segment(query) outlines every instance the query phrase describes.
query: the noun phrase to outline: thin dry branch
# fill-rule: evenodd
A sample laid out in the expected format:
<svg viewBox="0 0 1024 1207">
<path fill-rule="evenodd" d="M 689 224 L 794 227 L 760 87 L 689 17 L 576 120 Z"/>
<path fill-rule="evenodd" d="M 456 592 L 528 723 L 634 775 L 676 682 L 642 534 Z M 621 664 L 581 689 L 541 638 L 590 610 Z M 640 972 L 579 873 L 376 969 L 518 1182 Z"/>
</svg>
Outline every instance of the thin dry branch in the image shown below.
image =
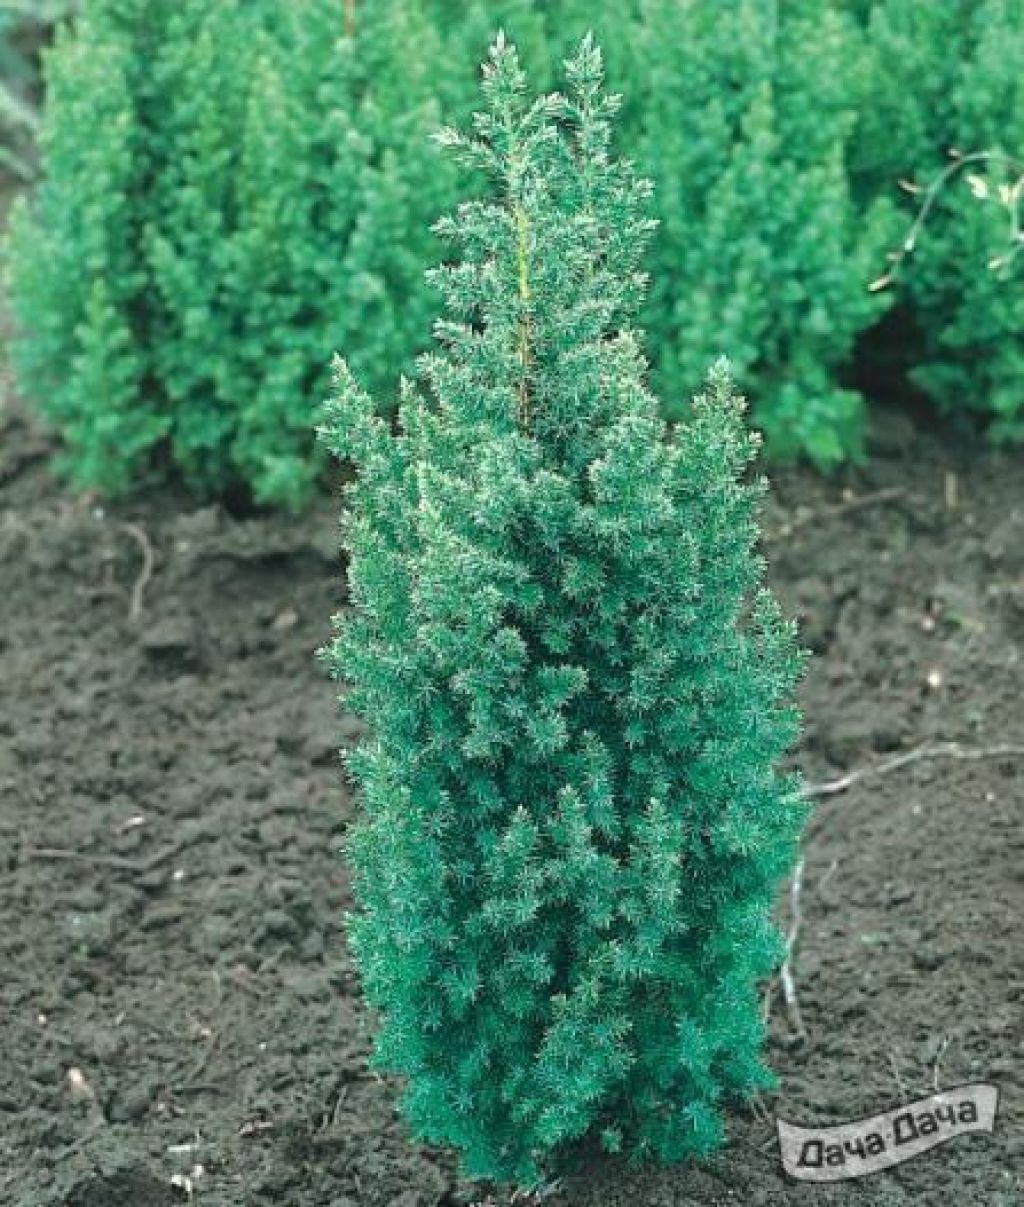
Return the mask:
<svg viewBox="0 0 1024 1207">
<path fill-rule="evenodd" d="M 130 617 L 134 622 L 140 617 L 143 605 L 144 592 L 152 576 L 155 563 L 155 555 L 150 541 L 144 529 L 138 524 L 125 522 L 118 525 L 120 529 L 132 537 L 138 545 L 142 554 L 142 567 L 133 587 L 131 595 Z"/>
<path fill-rule="evenodd" d="M 793 1032 L 802 1041 L 807 1039 L 807 1033 L 802 1017 L 793 969 L 796 945 L 802 920 L 801 903 L 801 893 L 805 859 L 801 856 L 796 865 L 790 887 L 790 925 L 786 945 L 786 955 L 780 970 L 780 979 L 787 1011 Z"/>
<path fill-rule="evenodd" d="M 46 861 L 79 862 L 107 868 L 141 874 L 151 871 L 181 853 L 196 841 L 194 835 L 189 838 L 170 844 L 144 859 L 133 859 L 121 856 L 94 854 L 59 848 L 26 848 L 25 858 Z"/>
<path fill-rule="evenodd" d="M 904 1083 L 901 1076 L 896 1054 L 893 1050 L 889 1050 L 887 1054 L 888 1061 L 896 1084 L 899 1096 L 901 1102 L 906 1102 L 908 1097 Z"/>
<path fill-rule="evenodd" d="M 980 151 L 964 155 L 952 148 L 949 153 L 951 161 L 926 188 L 907 181 L 900 181 L 900 187 L 911 195 L 924 194 L 924 201 L 899 249 L 889 253 L 890 269 L 868 286 L 869 291 L 876 292 L 885 289 L 893 283 L 899 269 L 908 256 L 914 252 L 923 228 L 938 198 L 954 176 L 970 165 L 995 163 L 1004 165 L 1018 175 L 1014 185 L 1010 187 L 1005 203 L 1010 214 L 1009 231 L 1010 252 L 990 262 L 989 268 L 1005 268 L 1024 247 L 1024 233 L 1020 230 L 1019 205 L 1024 188 L 1024 161 L 997 151 Z M 987 185 L 968 175 L 968 181 L 977 198 L 982 201 L 988 196 Z"/>
<path fill-rule="evenodd" d="M 889 502 L 904 495 L 905 491 L 903 487 L 889 487 L 866 494 L 845 499 L 837 503 L 811 510 L 799 516 L 785 520 L 777 530 L 769 535 L 779 537 L 787 537 L 812 523 L 817 523 L 824 519 L 856 511 Z"/>
<path fill-rule="evenodd" d="M 974 749 L 966 748 L 955 742 L 925 744 L 887 760 L 857 769 L 833 780 L 810 784 L 805 787 L 805 794 L 812 797 L 825 797 L 840 794 L 864 779 L 888 774 L 920 761 L 948 759 L 964 761 L 973 761 L 997 758 L 1024 758 L 1024 745 L 1002 744 Z"/>
<path fill-rule="evenodd" d="M 945 1034 L 937 1052 L 933 1067 L 933 1086 L 936 1094 L 941 1093 L 940 1082 L 940 1071 L 943 1058 L 950 1043 L 951 1035 Z"/>
</svg>

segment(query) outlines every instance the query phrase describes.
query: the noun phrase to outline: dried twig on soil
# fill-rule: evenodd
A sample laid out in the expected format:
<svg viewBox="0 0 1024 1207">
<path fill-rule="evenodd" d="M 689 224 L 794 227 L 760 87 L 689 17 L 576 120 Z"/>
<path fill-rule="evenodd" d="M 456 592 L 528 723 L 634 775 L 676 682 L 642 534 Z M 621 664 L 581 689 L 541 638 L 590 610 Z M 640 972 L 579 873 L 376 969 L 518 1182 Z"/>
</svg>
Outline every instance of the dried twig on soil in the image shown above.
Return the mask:
<svg viewBox="0 0 1024 1207">
<path fill-rule="evenodd" d="M 776 531 L 768 534 L 775 537 L 788 537 L 798 530 L 813 522 L 817 523 L 823 519 L 888 502 L 902 496 L 905 492 L 903 487 L 890 487 L 864 495 L 847 498 L 838 503 L 818 509 L 811 510 L 799 516 L 786 520 Z"/>
<path fill-rule="evenodd" d="M 796 865 L 790 887 L 790 928 L 787 936 L 786 953 L 780 972 L 780 979 L 787 1011 L 793 1031 L 800 1041 L 806 1040 L 807 1032 L 803 1022 L 793 969 L 795 948 L 802 919 L 801 906 L 801 893 L 805 859 L 801 856 Z"/>
<path fill-rule="evenodd" d="M 525 1190 L 521 1189 L 513 1191 L 509 1202 L 517 1206 L 524 1205 L 524 1207 L 539 1203 L 555 1194 L 562 1188 L 563 1182 L 562 1178 L 555 1178 L 532 1190 Z"/>
<path fill-rule="evenodd" d="M 940 1071 L 941 1063 L 950 1042 L 950 1035 L 944 1035 L 936 1055 L 933 1067 L 933 1086 L 936 1093 L 940 1093 Z"/>
<path fill-rule="evenodd" d="M 895 1052 L 891 1050 L 887 1054 L 890 1067 L 894 1077 L 901 1103 L 907 1101 L 907 1092 L 901 1076 Z"/>
<path fill-rule="evenodd" d="M 838 869 L 839 863 L 839 859 L 833 859 L 825 873 L 821 877 L 817 885 L 817 891 L 820 892 L 834 875 Z"/>
<path fill-rule="evenodd" d="M 195 841 L 194 836 L 162 848 L 146 859 L 131 859 L 123 856 L 93 854 L 58 848 L 28 848 L 25 852 L 25 858 L 49 861 L 62 861 L 79 862 L 140 874 L 155 870 L 159 866 L 183 851 Z"/>
<path fill-rule="evenodd" d="M 141 614 L 145 589 L 151 579 L 155 563 L 155 555 L 150 541 L 145 531 L 140 525 L 128 522 L 119 523 L 118 527 L 132 537 L 140 547 L 143 560 L 141 571 L 133 587 L 131 597 L 130 616 L 133 621 L 137 620 Z"/>
<path fill-rule="evenodd" d="M 274 1125 L 270 1120 L 262 1119 L 252 1119 L 247 1121 L 242 1124 L 237 1133 L 240 1138 L 244 1138 L 262 1133 L 273 1129 Z"/>
<path fill-rule="evenodd" d="M 772 1123 L 772 1116 L 770 1111 L 765 1104 L 761 1095 L 755 1092 L 749 1100 L 748 1106 L 755 1119 L 762 1125 L 771 1127 Z"/>
<path fill-rule="evenodd" d="M 966 748 L 955 742 L 925 744 L 887 760 L 852 771 L 836 779 L 807 785 L 805 791 L 808 796 L 821 797 L 836 795 L 845 791 L 863 779 L 887 774 L 919 761 L 945 759 L 968 761 L 1002 758 L 1024 758 L 1024 745 L 1002 744 L 974 749 Z"/>
<path fill-rule="evenodd" d="M 176 1092 L 195 1090 L 206 1070 L 215 1051 L 219 1046 L 221 1036 L 220 1032 L 215 1032 L 205 1043 L 201 1056 L 191 1064 L 188 1070 L 174 1076 L 169 1080 Z"/>
<path fill-rule="evenodd" d="M 958 478 L 956 473 L 948 471 L 944 474 L 944 498 L 947 511 L 953 511 L 957 509 L 959 492 L 958 487 Z"/>
<path fill-rule="evenodd" d="M 795 949 L 802 920 L 801 895 L 805 859 L 801 856 L 795 867 L 789 890 L 790 910 L 790 927 L 787 935 L 785 956 L 779 974 L 779 978 L 792 1031 L 798 1042 L 804 1042 L 807 1038 L 807 1032 L 802 1017 L 793 969 Z M 766 1025 L 770 1015 L 775 983 L 772 979 L 766 986 L 761 1014 Z"/>
</svg>

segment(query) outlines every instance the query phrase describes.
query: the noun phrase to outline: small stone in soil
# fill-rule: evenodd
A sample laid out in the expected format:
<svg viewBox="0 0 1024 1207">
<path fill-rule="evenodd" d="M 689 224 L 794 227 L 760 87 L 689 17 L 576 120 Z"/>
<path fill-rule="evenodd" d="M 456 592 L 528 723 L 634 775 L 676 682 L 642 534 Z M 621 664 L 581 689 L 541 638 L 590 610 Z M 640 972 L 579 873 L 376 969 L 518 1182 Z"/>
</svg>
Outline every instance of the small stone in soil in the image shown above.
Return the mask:
<svg viewBox="0 0 1024 1207">
<path fill-rule="evenodd" d="M 115 1090 L 109 1103 L 107 1114 L 111 1122 L 130 1122 L 141 1118 L 147 1111 L 156 1097 L 158 1086 L 154 1080 L 147 1079 L 140 1082 Z"/>
</svg>

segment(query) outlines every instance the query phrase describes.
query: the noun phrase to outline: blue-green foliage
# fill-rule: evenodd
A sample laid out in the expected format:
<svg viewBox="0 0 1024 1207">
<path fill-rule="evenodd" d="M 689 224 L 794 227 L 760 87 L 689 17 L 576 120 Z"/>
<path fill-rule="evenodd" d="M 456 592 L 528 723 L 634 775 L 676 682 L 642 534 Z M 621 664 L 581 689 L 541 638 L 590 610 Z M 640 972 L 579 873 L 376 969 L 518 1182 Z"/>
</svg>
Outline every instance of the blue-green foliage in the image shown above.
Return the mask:
<svg viewBox="0 0 1024 1207">
<path fill-rule="evenodd" d="M 346 758 L 365 802 L 350 845 L 359 907 L 349 928 L 368 1000 L 381 1012 L 375 1062 L 408 1078 L 402 1107 L 418 1137 L 458 1147 L 468 1174 L 536 1185 L 571 1144 L 589 1135 L 611 1151 L 675 1161 L 718 1145 L 724 1103 L 766 1084 L 757 982 L 774 968 L 784 946 L 770 918 L 774 889 L 791 864 L 805 811 L 797 777 L 773 769 L 798 732 L 791 696 L 803 659 L 762 578 L 756 544 L 763 481 L 747 474 L 756 446 L 726 369 L 718 365 L 684 422 L 670 433 L 650 392 L 634 319 L 644 298 L 649 186 L 609 150 L 617 99 L 603 93 L 600 53 L 587 41 L 567 66 L 568 93 L 530 100 L 515 53 L 499 38 L 484 71 L 485 107 L 465 134 L 446 129 L 440 141 L 490 182 L 437 227 L 454 251 L 432 275 L 446 299 L 435 350 L 420 361 L 420 385 L 404 384 L 394 430 L 342 361 L 322 432 L 327 447 L 359 468 L 344 490 L 350 602 L 326 657 L 372 734 Z"/>
<path fill-rule="evenodd" d="M 893 190 L 899 179 L 929 186 L 949 164 L 949 151 L 1024 157 L 1024 2 L 1020 0 L 957 0 L 951 3 L 918 5 L 894 0 L 874 0 L 868 22 L 870 55 L 853 177 L 861 195 Z M 995 203 L 980 203 L 971 194 L 963 172 L 941 192 L 911 255 L 899 268 L 896 296 L 912 312 L 923 339 L 922 363 L 910 366 L 912 379 L 949 414 L 977 414 L 993 439 L 1024 438 L 1024 260 L 1015 256 L 1008 274 L 988 267 L 1007 254 L 1010 235 L 1007 211 Z M 1017 175 L 995 161 L 987 168 L 975 168 L 987 177 L 992 191 Z M 921 199 L 905 198 L 905 231 Z"/>
</svg>

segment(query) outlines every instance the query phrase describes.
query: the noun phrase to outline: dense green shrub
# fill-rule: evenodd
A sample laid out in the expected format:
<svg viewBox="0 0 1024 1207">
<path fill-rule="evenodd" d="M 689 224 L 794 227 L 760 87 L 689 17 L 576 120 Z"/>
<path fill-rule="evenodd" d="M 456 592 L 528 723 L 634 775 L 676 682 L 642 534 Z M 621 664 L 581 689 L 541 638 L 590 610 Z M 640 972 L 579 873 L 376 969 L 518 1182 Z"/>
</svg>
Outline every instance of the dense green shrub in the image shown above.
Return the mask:
<svg viewBox="0 0 1024 1207">
<path fill-rule="evenodd" d="M 437 31 L 404 0 L 350 6 L 358 22 L 347 32 L 335 0 L 303 0 L 285 7 L 265 0 L 89 0 L 77 28 L 61 37 L 47 64 L 50 96 L 43 146 L 47 175 L 34 206 L 23 206 L 13 222 L 11 253 L 13 306 L 21 330 L 14 353 L 24 389 L 66 434 L 68 469 L 78 481 L 114 492 L 126 488 L 148 467 L 173 465 L 198 491 L 224 491 L 244 484 L 262 500 L 300 503 L 315 473 L 310 416 L 329 386 L 329 363 L 335 347 L 359 345 L 353 361 L 377 388 L 412 359 L 411 332 L 426 329 L 436 304 L 420 281 L 434 242 L 426 226 L 450 195 L 449 170 L 427 138 L 439 119 L 431 72 L 440 55 Z"/>
<path fill-rule="evenodd" d="M 459 1147 L 469 1174 L 535 1184 L 573 1141 L 592 1135 L 608 1150 L 675 1161 L 718 1144 L 723 1103 L 767 1083 L 757 987 L 783 950 L 770 916 L 774 886 L 790 865 L 805 810 L 797 778 L 773 770 L 798 730 L 790 696 L 803 659 L 762 580 L 763 562 L 753 553 L 763 481 L 746 475 L 756 444 L 722 365 L 684 422 L 669 433 L 644 382 L 646 365 L 633 324 L 645 290 L 640 261 L 649 235 L 648 186 L 608 150 L 615 100 L 602 93 L 600 54 L 587 42 L 567 66 L 568 94 L 529 101 L 515 53 L 499 38 L 484 73 L 485 109 L 466 136 L 446 130 L 441 141 L 488 176 L 491 191 L 438 224 L 458 255 L 433 273 L 447 302 L 437 350 L 421 360 L 421 386 L 403 386 L 396 429 L 382 419 L 343 361 L 322 431 L 330 450 L 359 467 L 344 493 L 351 604 L 325 656 L 373 733 L 346 758 L 365 800 L 350 846 L 359 909 L 349 927 L 367 998 L 382 1014 L 375 1063 L 408 1077 L 403 1109 L 419 1137 Z"/>
<path fill-rule="evenodd" d="M 383 0 L 379 2 L 203 0 L 87 0 L 76 32 L 64 35 L 50 60 L 50 102 L 43 142 L 47 176 L 33 208 L 23 208 L 13 224 L 13 309 L 22 334 L 14 353 L 24 389 L 67 436 L 67 468 L 79 482 L 118 492 L 149 469 L 174 468 L 203 493 L 245 486 L 263 500 L 300 504 L 319 468 L 309 439 L 310 411 L 327 390 L 329 357 L 340 346 L 371 390 L 386 393 L 400 366 L 409 370 L 439 303 L 422 272 L 438 253 L 428 222 L 454 199 L 451 170 L 426 139 L 442 112 L 467 120 L 476 83 L 468 69 L 499 19 L 514 31 L 540 81 L 548 83 L 559 50 L 593 24 L 614 48 L 612 79 L 629 90 L 622 133 L 656 183 L 663 232 L 650 266 L 654 283 L 644 316 L 667 415 L 681 415 L 713 355 L 729 352 L 776 454 L 804 453 L 825 467 L 860 448 L 861 399 L 835 383 L 855 336 L 887 303 L 863 290 L 887 244 L 877 211 L 853 223 L 843 161 L 852 121 L 852 29 L 826 0 L 746 0 L 723 11 L 705 0 L 543 4 L 538 0 Z"/>
<path fill-rule="evenodd" d="M 831 0 L 742 0 L 728 5 L 645 0 L 638 38 L 648 81 L 638 159 L 654 179 L 663 231 L 651 262 L 653 287 L 645 318 L 652 339 L 659 389 L 671 413 L 678 412 L 712 355 L 725 351 L 752 397 L 771 453 L 786 457 L 803 453 L 824 469 L 860 452 L 865 420 L 864 400 L 836 380 L 850 360 L 856 339 L 887 307 L 865 289 L 892 237 L 892 217 L 885 206 L 870 206 L 861 214 L 850 197 L 845 156 L 856 119 L 856 66 L 860 48 L 856 27 Z"/>
<path fill-rule="evenodd" d="M 943 6 L 886 0 L 742 0 L 723 6 L 704 0 L 562 0 L 376 0 L 224 0 L 85 0 L 83 15 L 49 59 L 50 103 L 43 139 L 46 181 L 13 223 L 12 274 L 17 366 L 25 390 L 66 434 L 68 469 L 79 482 L 116 492 L 151 470 L 173 467 L 204 493 L 246 487 L 262 500 L 299 504 L 318 473 L 309 416 L 329 385 L 329 357 L 340 346 L 372 392 L 386 396 L 400 368 L 409 373 L 440 301 L 422 274 L 439 253 L 428 223 L 455 198 L 452 171 L 426 137 L 442 116 L 468 121 L 477 82 L 469 68 L 498 22 L 512 30 L 538 80 L 547 87 L 562 49 L 591 25 L 613 50 L 609 78 L 627 93 L 620 136 L 655 183 L 661 233 L 648 264 L 652 283 L 642 316 L 666 417 L 679 417 L 714 355 L 728 353 L 774 456 L 806 455 L 824 469 L 861 450 L 866 410 L 844 374 L 856 342 L 894 299 L 866 289 L 900 235 L 895 181 L 913 175 L 923 183 L 944 165 L 945 148 L 1014 150 L 1024 144 L 1020 74 L 1023 0 L 962 0 Z M 983 268 L 1005 243 L 1005 213 L 975 205 L 962 189 L 943 199 L 895 296 L 924 332 L 912 376 L 948 409 L 984 411 L 996 436 L 1020 431 L 1022 294 Z"/>
<path fill-rule="evenodd" d="M 165 351 L 174 359 L 161 374 L 178 391 L 177 411 L 205 393 L 211 404 L 194 412 L 199 420 L 219 412 L 227 425 L 213 441 L 218 459 L 210 485 L 224 478 L 220 463 L 227 448 L 233 465 L 262 498 L 299 503 L 317 468 L 310 449 L 312 410 L 328 390 L 330 358 L 339 346 L 353 347 L 353 363 L 376 389 L 395 383 L 398 368 L 410 369 L 419 333 L 428 328 L 437 305 L 422 283 L 423 267 L 434 247 L 427 223 L 445 205 L 451 174 L 427 137 L 439 118 L 430 71 L 441 54 L 435 31 L 404 2 L 350 7 L 354 26 L 341 40 L 338 7 L 324 0 L 274 10 L 275 38 L 256 66 L 241 112 L 228 123 L 240 132 L 238 157 L 228 180 L 229 197 L 197 195 L 210 238 L 206 249 L 196 248 L 196 220 L 183 205 L 168 213 L 169 232 L 153 261 L 172 299 L 178 278 L 185 284 L 199 262 L 218 265 L 204 284 L 210 296 L 174 308 L 180 322 Z M 197 313 L 210 350 L 196 359 Z M 191 161 L 201 175 L 212 156 L 201 145 Z M 197 119 L 189 112 L 181 137 L 196 137 Z M 224 110 L 220 97 L 208 95 L 211 117 Z M 233 228 L 224 237 L 217 231 L 227 212 Z M 208 322 L 219 315 L 220 333 Z"/>
<path fill-rule="evenodd" d="M 955 3 L 919 5 L 893 0 L 874 0 L 867 25 L 872 63 L 864 78 L 865 90 L 854 167 L 855 184 L 862 196 L 894 191 L 899 179 L 927 187 L 949 165 L 949 151 L 1020 154 L 1024 144 L 1024 2 L 1020 0 L 959 0 Z M 989 262 L 1006 257 L 1008 233 L 1007 211 L 999 206 L 978 204 L 962 177 L 941 192 L 913 252 L 896 274 L 897 299 L 910 312 L 922 336 L 917 363 L 909 363 L 910 377 L 950 415 L 977 415 L 994 439 L 1018 439 L 1024 436 L 1024 294 L 1020 256 L 1010 261 L 1010 273 L 990 270 Z M 1014 178 L 993 164 L 987 171 L 994 193 L 1000 181 Z M 921 199 L 905 197 L 907 228 Z"/>
<path fill-rule="evenodd" d="M 38 198 L 38 221 L 23 202 L 11 217 L 12 307 L 23 332 L 12 349 L 23 387 L 64 431 L 79 479 L 118 488 L 126 485 L 140 457 L 167 431 L 167 420 L 141 393 L 148 366 L 139 334 L 150 318 L 145 301 L 147 278 L 139 253 L 152 154 L 135 113 L 142 46 L 134 47 L 121 34 L 114 12 L 100 9 L 84 16 L 77 34 L 62 30 L 47 65 L 48 114 L 41 141 L 48 175 Z"/>
</svg>

